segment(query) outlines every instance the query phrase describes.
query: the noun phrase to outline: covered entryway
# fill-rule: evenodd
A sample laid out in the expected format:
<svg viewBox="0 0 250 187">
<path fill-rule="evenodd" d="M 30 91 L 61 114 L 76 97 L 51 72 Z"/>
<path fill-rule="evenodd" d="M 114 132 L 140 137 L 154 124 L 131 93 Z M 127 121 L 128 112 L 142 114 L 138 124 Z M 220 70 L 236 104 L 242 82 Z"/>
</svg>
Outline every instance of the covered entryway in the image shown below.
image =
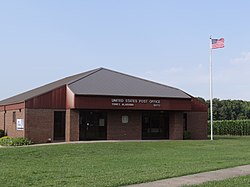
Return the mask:
<svg viewBox="0 0 250 187">
<path fill-rule="evenodd" d="M 107 116 L 106 112 L 98 111 L 80 111 L 79 116 L 79 139 L 82 140 L 106 140 L 107 138 Z"/>
<path fill-rule="evenodd" d="M 142 115 L 142 139 L 168 139 L 169 137 L 169 114 L 165 111 L 150 111 L 146 112 L 143 112 Z"/>
</svg>

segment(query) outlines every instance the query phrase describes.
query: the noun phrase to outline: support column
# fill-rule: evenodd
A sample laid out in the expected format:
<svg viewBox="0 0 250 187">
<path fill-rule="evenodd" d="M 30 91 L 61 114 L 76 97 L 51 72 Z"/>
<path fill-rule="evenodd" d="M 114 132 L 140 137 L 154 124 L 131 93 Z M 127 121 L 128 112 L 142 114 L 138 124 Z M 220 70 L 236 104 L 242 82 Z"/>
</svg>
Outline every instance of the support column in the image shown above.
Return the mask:
<svg viewBox="0 0 250 187">
<path fill-rule="evenodd" d="M 188 130 L 191 134 L 191 139 L 207 139 L 207 129 L 208 125 L 207 118 L 207 112 L 188 112 L 187 115 L 187 128 Z"/>
<path fill-rule="evenodd" d="M 174 140 L 182 140 L 183 138 L 183 112 L 170 112 L 169 115 L 169 139 Z"/>
<path fill-rule="evenodd" d="M 67 143 L 69 141 L 79 141 L 79 112 L 75 110 L 73 110 L 67 109 L 66 112 L 66 129 L 65 129 L 66 139 Z"/>
</svg>

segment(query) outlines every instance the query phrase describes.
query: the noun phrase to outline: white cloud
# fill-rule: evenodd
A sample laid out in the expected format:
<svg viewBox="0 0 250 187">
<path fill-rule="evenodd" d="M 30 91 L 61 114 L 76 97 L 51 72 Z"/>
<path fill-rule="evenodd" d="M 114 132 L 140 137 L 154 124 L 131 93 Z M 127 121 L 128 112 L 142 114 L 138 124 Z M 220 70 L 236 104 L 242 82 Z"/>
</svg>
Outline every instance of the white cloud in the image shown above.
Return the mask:
<svg viewBox="0 0 250 187">
<path fill-rule="evenodd" d="M 215 70 L 216 72 L 214 75 L 214 88 L 215 96 L 224 99 L 237 99 L 250 100 L 250 84 L 249 80 L 250 72 L 250 52 L 243 52 L 237 57 L 230 60 L 230 62 L 224 62 L 220 70 Z"/>
<path fill-rule="evenodd" d="M 250 100 L 250 52 L 240 53 L 239 57 L 229 60 L 223 61 L 213 67 L 213 83 L 214 97 L 222 99 L 235 99 Z M 166 68 L 158 69 L 154 69 L 149 72 L 141 74 L 141 77 L 165 84 L 171 86 L 179 88 L 191 94 L 191 95 L 203 97 L 207 99 L 209 98 L 209 63 L 204 62 L 206 63 L 194 64 L 192 66 L 191 62 L 188 66 L 174 66 Z"/>
<path fill-rule="evenodd" d="M 250 66 L 250 52 L 242 52 L 240 57 L 235 58 L 231 60 L 231 63 L 234 64 L 249 64 Z"/>
</svg>

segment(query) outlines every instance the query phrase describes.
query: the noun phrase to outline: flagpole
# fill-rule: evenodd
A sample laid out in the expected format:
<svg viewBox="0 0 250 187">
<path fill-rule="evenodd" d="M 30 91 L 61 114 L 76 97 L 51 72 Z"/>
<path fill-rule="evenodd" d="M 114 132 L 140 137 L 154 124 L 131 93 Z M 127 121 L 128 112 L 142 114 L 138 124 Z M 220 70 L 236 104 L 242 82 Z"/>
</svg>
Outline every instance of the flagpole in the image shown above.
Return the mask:
<svg viewBox="0 0 250 187">
<path fill-rule="evenodd" d="M 212 36 L 210 36 L 210 121 L 211 125 L 210 123 L 211 129 L 211 140 L 213 140 L 213 96 L 212 81 Z"/>
</svg>

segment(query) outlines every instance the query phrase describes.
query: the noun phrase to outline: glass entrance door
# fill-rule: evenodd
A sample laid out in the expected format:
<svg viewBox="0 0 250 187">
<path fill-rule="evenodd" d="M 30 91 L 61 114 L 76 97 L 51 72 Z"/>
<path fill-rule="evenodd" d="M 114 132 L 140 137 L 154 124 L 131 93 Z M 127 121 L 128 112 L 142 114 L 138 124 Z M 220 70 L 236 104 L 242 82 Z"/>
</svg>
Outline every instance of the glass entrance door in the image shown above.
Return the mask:
<svg viewBox="0 0 250 187">
<path fill-rule="evenodd" d="M 81 111 L 80 114 L 80 118 L 79 123 L 80 121 L 79 128 L 79 136 L 80 140 L 103 140 L 107 139 L 107 133 L 106 116 L 107 116 L 105 112 L 91 111 Z"/>
<path fill-rule="evenodd" d="M 169 133 L 168 134 L 169 128 L 168 112 L 152 111 L 148 111 L 150 112 L 144 112 L 142 116 L 142 138 L 145 139 L 168 139 Z"/>
</svg>

